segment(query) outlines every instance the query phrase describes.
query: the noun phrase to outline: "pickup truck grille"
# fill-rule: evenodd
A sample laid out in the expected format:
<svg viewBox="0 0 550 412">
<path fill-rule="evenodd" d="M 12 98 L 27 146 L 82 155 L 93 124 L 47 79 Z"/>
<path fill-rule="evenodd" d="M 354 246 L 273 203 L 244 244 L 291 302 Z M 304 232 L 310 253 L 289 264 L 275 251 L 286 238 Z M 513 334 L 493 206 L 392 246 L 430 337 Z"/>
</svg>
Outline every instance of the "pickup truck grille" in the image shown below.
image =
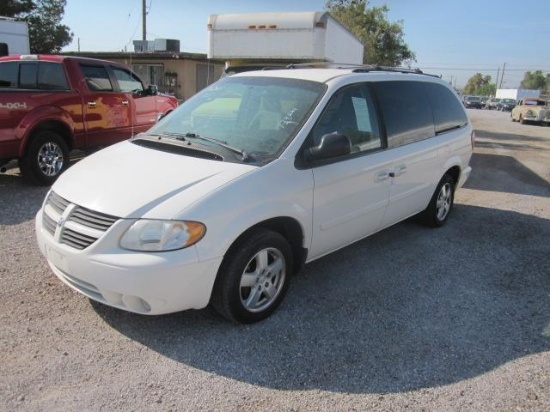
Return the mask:
<svg viewBox="0 0 550 412">
<path fill-rule="evenodd" d="M 45 230 L 52 235 L 57 242 L 64 244 L 76 249 L 82 250 L 91 245 L 105 233 L 119 218 L 90 210 L 70 202 L 55 193 L 51 191 L 47 198 L 43 209 L 42 224 Z"/>
</svg>

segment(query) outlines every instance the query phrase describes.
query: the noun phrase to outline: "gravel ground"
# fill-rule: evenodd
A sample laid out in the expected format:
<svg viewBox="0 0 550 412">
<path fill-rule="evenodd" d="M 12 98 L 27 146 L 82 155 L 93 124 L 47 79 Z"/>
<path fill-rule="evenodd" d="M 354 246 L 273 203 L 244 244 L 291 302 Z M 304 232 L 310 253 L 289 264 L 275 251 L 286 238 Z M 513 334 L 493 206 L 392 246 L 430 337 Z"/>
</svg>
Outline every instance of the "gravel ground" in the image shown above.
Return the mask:
<svg viewBox="0 0 550 412">
<path fill-rule="evenodd" d="M 456 195 L 456 206 L 448 225 L 438 230 L 424 228 L 413 221 L 404 222 L 307 266 L 295 279 L 281 309 L 272 318 L 253 326 L 236 326 L 225 321 L 209 309 L 154 317 L 137 316 L 94 303 L 63 285 L 51 272 L 35 244 L 33 220 L 47 189 L 24 185 L 15 167 L 0 176 L 0 292 L 2 328 L 0 334 L 0 411 L 240 411 L 550 411 L 550 128 L 512 123 L 508 113 L 469 110 L 478 136 L 471 179 Z"/>
</svg>

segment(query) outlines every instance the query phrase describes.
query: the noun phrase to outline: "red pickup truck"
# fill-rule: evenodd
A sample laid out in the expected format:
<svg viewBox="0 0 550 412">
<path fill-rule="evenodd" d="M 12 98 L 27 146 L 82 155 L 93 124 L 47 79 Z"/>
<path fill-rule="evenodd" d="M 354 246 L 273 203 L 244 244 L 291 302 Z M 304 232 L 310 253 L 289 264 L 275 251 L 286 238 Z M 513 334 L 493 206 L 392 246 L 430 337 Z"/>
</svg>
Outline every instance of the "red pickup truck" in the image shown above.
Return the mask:
<svg viewBox="0 0 550 412">
<path fill-rule="evenodd" d="M 28 181 L 35 184 L 50 185 L 69 164 L 69 151 L 76 149 L 85 150 L 109 145 L 146 130 L 161 118 L 176 108 L 179 103 L 175 97 L 159 94 L 155 86 L 146 86 L 140 78 L 124 65 L 97 59 L 52 55 L 26 55 L 22 56 L 8 56 L 0 58 L 0 167 L 13 159 L 18 159 L 21 172 Z"/>
</svg>

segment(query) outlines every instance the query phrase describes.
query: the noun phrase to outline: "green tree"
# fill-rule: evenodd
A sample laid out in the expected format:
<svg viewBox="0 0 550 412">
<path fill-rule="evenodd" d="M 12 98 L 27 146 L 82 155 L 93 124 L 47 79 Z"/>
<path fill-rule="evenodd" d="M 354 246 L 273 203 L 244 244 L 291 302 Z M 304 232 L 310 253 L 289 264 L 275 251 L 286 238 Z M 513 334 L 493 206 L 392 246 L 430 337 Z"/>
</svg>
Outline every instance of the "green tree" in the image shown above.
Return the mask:
<svg viewBox="0 0 550 412">
<path fill-rule="evenodd" d="M 484 76 L 480 73 L 476 73 L 475 75 L 470 78 L 464 88 L 463 93 L 469 95 L 486 95 L 484 96 L 494 95 L 496 91 L 496 85 L 491 82 L 491 76 L 489 75 Z"/>
<path fill-rule="evenodd" d="M 364 48 L 364 64 L 376 64 L 386 66 L 399 66 L 403 64 L 409 65 L 415 61 L 415 55 L 404 42 L 403 21 L 389 22 L 386 15 L 390 8 L 386 6 L 368 8 L 368 0 L 327 0 L 326 7 L 331 15 L 362 41 Z"/>
<path fill-rule="evenodd" d="M 32 0 L 3 0 L 0 4 L 0 16 L 9 17 L 14 17 L 18 16 L 22 14 L 27 14 L 31 12 L 35 7 L 35 6 Z"/>
<path fill-rule="evenodd" d="M 529 71 L 524 74 L 524 78 L 520 84 L 520 88 L 524 89 L 539 90 L 544 93 L 550 92 L 550 74 L 546 74 L 546 77 L 541 70 L 538 70 L 534 72 Z"/>
<path fill-rule="evenodd" d="M 68 26 L 60 24 L 64 13 L 64 9 L 66 5 L 66 0 L 2 0 L 0 7 L 0 15 L 26 21 L 29 26 L 29 35 L 30 49 L 31 53 L 40 54 L 59 53 L 63 47 L 71 42 L 73 35 Z"/>
<path fill-rule="evenodd" d="M 495 96 L 496 94 L 496 85 L 493 83 L 489 83 L 484 85 L 483 85 L 474 90 L 474 95 L 481 96 Z"/>
</svg>

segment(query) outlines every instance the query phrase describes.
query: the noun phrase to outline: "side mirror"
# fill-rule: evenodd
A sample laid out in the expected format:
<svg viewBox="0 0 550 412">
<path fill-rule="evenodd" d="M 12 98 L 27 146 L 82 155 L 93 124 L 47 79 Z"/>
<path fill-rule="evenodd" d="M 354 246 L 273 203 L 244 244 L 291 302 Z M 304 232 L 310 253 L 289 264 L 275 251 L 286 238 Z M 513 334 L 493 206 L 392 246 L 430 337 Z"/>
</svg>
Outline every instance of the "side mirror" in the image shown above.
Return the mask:
<svg viewBox="0 0 550 412">
<path fill-rule="evenodd" d="M 307 161 L 318 161 L 330 159 L 346 155 L 351 153 L 351 143 L 349 138 L 342 134 L 336 133 L 332 133 L 322 136 L 320 143 L 316 146 L 310 148 L 305 151 L 305 157 Z"/>
<path fill-rule="evenodd" d="M 158 87 L 155 85 L 149 85 L 147 89 L 147 95 L 154 96 L 158 94 Z"/>
</svg>

